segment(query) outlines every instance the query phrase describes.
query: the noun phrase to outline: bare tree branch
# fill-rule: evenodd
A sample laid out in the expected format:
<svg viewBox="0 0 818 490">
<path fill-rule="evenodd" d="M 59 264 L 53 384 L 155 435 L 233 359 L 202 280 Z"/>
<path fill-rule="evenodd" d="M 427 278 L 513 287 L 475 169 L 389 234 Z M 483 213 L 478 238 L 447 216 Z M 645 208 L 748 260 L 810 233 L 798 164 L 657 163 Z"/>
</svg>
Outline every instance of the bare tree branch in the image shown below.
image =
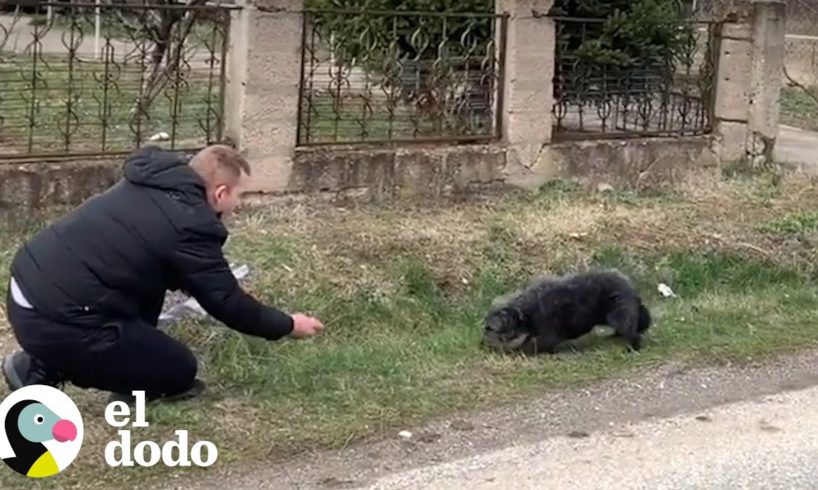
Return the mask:
<svg viewBox="0 0 818 490">
<path fill-rule="evenodd" d="M 0 24 L 0 50 L 4 50 L 7 43 L 11 36 L 15 26 L 19 22 L 20 16 L 20 7 L 19 5 L 15 7 L 14 16 L 12 20 L 11 25 L 7 26 L 1 23 Z"/>
<path fill-rule="evenodd" d="M 818 95 L 816 95 L 814 91 L 811 90 L 801 83 L 796 80 L 791 76 L 789 74 L 785 65 L 783 68 L 784 74 L 790 84 L 791 85 L 796 87 L 800 89 L 808 96 L 818 105 Z"/>
<path fill-rule="evenodd" d="M 118 16 L 126 29 L 135 29 L 150 40 L 151 44 L 148 63 L 150 72 L 142 84 L 141 95 L 135 102 L 133 111 L 146 111 L 165 87 L 183 60 L 186 53 L 185 49 L 186 41 L 198 17 L 199 11 L 188 11 L 165 9 L 153 9 L 149 17 L 143 13 L 141 19 L 135 24 L 128 20 L 122 12 L 118 12 Z M 207 0 L 190 0 L 187 5 L 193 6 L 206 4 Z M 146 56 L 146 49 L 139 49 L 141 56 Z M 170 0 L 164 0 L 162 4 L 169 4 Z"/>
<path fill-rule="evenodd" d="M 142 108 L 150 105 L 166 86 L 168 82 L 180 65 L 185 46 L 185 42 L 198 16 L 198 12 L 190 11 L 181 16 L 174 11 L 168 11 L 159 29 L 160 36 L 152 54 L 152 71 L 146 82 L 142 95 Z M 207 0 L 196 0 L 190 4 L 196 3 L 203 4 Z M 175 26 L 179 35 L 173 36 L 173 30 Z M 184 21 L 180 24 L 179 22 L 183 17 Z M 164 60 L 164 71 L 162 68 Z"/>
</svg>

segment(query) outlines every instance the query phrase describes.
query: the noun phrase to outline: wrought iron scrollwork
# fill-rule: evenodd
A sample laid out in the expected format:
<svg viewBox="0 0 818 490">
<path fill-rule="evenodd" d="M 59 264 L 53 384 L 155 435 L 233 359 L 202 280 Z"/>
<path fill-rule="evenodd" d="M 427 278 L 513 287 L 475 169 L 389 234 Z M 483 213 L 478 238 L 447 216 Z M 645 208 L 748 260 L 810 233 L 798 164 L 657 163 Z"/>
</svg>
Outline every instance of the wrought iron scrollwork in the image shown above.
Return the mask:
<svg viewBox="0 0 818 490">
<path fill-rule="evenodd" d="M 713 79 L 716 63 L 714 45 L 717 39 L 717 23 L 686 21 L 675 26 L 675 46 L 661 54 L 646 55 L 622 62 L 614 59 L 592 59 L 577 48 L 598 31 L 604 20 L 555 17 L 557 40 L 555 71 L 553 79 L 555 101 L 553 109 L 554 139 L 688 135 L 706 134 L 712 130 Z"/>
<path fill-rule="evenodd" d="M 195 149 L 222 138 L 224 67 L 230 18 L 227 8 L 206 6 L 198 0 L 187 6 L 122 3 L 45 3 L 37 10 L 17 8 L 0 23 L 0 159 L 10 160 L 45 156 L 100 155 L 126 153 L 148 142 L 160 143 L 176 149 Z"/>
<path fill-rule="evenodd" d="M 505 24 L 494 14 L 454 14 L 435 12 L 399 12 L 320 10 L 307 10 L 304 15 L 303 67 L 301 81 L 298 144 L 307 145 L 448 140 L 453 141 L 492 139 L 500 135 L 496 115 L 502 70 L 499 53 Z"/>
</svg>

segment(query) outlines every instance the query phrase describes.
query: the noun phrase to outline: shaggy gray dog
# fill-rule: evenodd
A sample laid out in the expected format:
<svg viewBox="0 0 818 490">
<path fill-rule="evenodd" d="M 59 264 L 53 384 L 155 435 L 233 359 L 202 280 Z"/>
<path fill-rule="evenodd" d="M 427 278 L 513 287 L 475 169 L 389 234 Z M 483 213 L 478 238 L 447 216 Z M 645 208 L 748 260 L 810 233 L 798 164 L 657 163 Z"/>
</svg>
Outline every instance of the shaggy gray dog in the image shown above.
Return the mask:
<svg viewBox="0 0 818 490">
<path fill-rule="evenodd" d="M 562 277 L 548 276 L 534 280 L 523 290 L 497 300 L 485 318 L 482 344 L 495 350 L 536 354 L 541 352 L 556 353 L 561 341 L 576 339 L 590 332 L 598 325 L 606 325 L 613 328 L 617 337 L 622 337 L 633 350 L 640 350 L 643 333 L 651 326 L 652 319 L 639 294 L 627 277 L 615 270 L 599 270 Z"/>
</svg>

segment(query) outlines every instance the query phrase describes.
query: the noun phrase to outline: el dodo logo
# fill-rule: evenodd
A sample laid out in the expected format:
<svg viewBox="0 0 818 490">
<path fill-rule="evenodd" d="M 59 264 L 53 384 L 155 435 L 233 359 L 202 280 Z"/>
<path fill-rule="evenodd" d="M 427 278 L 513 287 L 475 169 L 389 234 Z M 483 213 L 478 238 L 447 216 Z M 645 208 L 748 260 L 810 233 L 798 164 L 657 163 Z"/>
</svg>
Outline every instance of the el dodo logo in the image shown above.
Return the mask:
<svg viewBox="0 0 818 490">
<path fill-rule="evenodd" d="M 66 394 L 55 388 L 42 385 L 33 385 L 14 390 L 0 405 L 0 456 L 6 465 L 22 475 L 33 478 L 43 478 L 58 474 L 70 465 L 78 455 L 83 439 L 83 421 L 78 408 Z"/>
<path fill-rule="evenodd" d="M 168 440 L 162 445 L 151 440 L 142 441 L 132 446 L 131 430 L 122 428 L 130 423 L 132 428 L 147 428 L 149 425 L 145 417 L 145 391 L 133 391 L 135 405 L 135 413 L 132 420 L 129 406 L 121 401 L 116 401 L 109 404 L 105 411 L 106 422 L 111 426 L 119 429 L 117 433 L 120 439 L 109 442 L 105 449 L 105 459 L 107 464 L 112 467 L 137 465 L 145 467 L 151 467 L 155 465 L 161 460 L 168 467 L 195 465 L 201 467 L 206 467 L 215 463 L 218 456 L 218 451 L 215 445 L 209 441 L 199 441 L 189 447 L 188 430 L 175 430 L 176 440 Z"/>
<path fill-rule="evenodd" d="M 83 440 L 83 421 L 78 408 L 66 394 L 55 388 L 42 385 L 32 385 L 15 390 L 0 405 L 0 456 L 8 467 L 27 477 L 38 478 L 53 476 L 67 468 L 77 457 Z M 148 428 L 145 416 L 145 392 L 134 390 L 135 412 L 132 420 L 129 405 L 122 401 L 111 402 L 105 409 L 105 421 L 117 430 L 118 440 L 111 441 L 106 445 L 104 453 L 106 463 L 111 467 L 139 465 L 145 467 L 155 466 L 160 460 L 168 467 L 195 465 L 201 467 L 211 466 L 217 460 L 218 450 L 211 441 L 198 441 L 190 446 L 187 430 L 175 430 L 176 440 L 170 440 L 162 444 L 148 440 L 139 442 L 133 447 L 131 431 L 123 428 L 130 423 L 132 428 Z"/>
</svg>

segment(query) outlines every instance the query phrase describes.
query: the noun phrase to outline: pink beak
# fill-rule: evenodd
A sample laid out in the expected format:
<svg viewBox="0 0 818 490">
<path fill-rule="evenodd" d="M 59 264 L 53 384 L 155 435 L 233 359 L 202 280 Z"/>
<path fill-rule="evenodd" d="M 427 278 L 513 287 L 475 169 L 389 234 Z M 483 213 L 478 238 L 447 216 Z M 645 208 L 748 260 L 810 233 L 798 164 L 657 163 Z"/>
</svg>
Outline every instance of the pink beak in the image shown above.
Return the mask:
<svg viewBox="0 0 818 490">
<path fill-rule="evenodd" d="M 71 421 L 63 419 L 57 422 L 52 429 L 52 434 L 55 440 L 59 442 L 73 441 L 77 435 L 77 428 Z"/>
</svg>

